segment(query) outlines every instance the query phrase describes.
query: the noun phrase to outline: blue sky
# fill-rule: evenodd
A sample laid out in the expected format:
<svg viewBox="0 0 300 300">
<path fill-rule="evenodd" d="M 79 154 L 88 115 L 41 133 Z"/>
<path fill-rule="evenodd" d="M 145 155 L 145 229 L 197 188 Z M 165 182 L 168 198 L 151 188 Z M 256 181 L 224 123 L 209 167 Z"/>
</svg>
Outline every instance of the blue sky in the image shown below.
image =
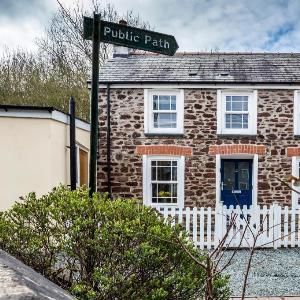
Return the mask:
<svg viewBox="0 0 300 300">
<path fill-rule="evenodd" d="M 171 34 L 175 36 L 180 47 L 179 51 L 220 51 L 293 52 L 300 52 L 300 0 L 175 0 L 109 0 L 121 14 L 131 9 L 139 14 L 142 19 L 147 20 L 156 31 Z M 0 0 L 0 52 L 4 46 L 15 47 L 19 45 L 23 48 L 35 50 L 34 40 L 43 33 L 44 28 L 57 8 L 56 0 Z M 72 0 L 60 0 L 65 5 L 71 5 Z"/>
</svg>

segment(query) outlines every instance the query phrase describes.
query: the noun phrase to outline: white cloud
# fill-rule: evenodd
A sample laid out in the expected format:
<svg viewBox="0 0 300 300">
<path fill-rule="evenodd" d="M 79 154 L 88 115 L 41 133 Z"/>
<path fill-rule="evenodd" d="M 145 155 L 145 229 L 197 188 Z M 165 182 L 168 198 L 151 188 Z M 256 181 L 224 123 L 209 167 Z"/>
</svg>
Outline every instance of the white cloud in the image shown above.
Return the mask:
<svg viewBox="0 0 300 300">
<path fill-rule="evenodd" d="M 221 51 L 279 51 L 296 52 L 300 47 L 300 7 L 299 0 L 194 0 L 106 0 L 114 5 L 117 10 L 124 13 L 130 9 L 139 14 L 143 20 L 149 21 L 156 31 L 175 35 L 180 47 L 178 51 L 208 51 L 217 49 Z M 15 46 L 19 44 L 26 48 L 35 49 L 34 39 L 43 33 L 43 28 L 49 20 L 57 5 L 56 0 L 44 0 L 47 4 L 41 6 L 37 0 L 24 0 L 17 3 L 27 5 L 25 11 L 30 13 L 26 18 L 26 14 L 22 14 L 22 19 L 15 13 L 15 18 L 11 19 L 15 10 L 11 9 L 6 11 L 2 9 L 0 13 L 1 20 L 0 25 L 0 48 L 5 44 L 9 46 Z M 61 0 L 63 4 L 70 6 L 73 0 Z M 27 8 L 30 1 L 36 8 L 36 14 L 33 7 Z M 12 3 L 8 0 L 0 0 L 4 3 Z"/>
</svg>

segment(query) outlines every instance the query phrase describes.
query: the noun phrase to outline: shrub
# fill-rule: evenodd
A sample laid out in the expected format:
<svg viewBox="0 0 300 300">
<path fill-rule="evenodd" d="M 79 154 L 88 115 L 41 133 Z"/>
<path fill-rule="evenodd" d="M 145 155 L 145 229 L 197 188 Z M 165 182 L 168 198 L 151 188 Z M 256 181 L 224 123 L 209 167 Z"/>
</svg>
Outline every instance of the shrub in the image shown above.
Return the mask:
<svg viewBox="0 0 300 300">
<path fill-rule="evenodd" d="M 112 201 L 105 196 L 95 193 L 91 199 L 88 195 L 88 190 L 83 188 L 71 191 L 61 186 L 55 189 L 47 195 L 37 198 L 34 193 L 29 194 L 22 203 L 16 203 L 13 208 L 0 216 L 0 246 L 53 281 L 68 289 L 80 299 L 201 299 L 204 293 L 203 289 L 206 277 L 205 271 L 194 262 L 178 243 L 173 227 L 163 221 L 155 210 L 144 206 L 132 199 L 119 199 Z M 227 279 L 220 275 L 214 279 L 214 299 L 228 299 Z M 197 251 L 188 240 L 185 233 L 181 233 L 180 239 L 194 256 L 202 262 L 206 256 Z"/>
</svg>

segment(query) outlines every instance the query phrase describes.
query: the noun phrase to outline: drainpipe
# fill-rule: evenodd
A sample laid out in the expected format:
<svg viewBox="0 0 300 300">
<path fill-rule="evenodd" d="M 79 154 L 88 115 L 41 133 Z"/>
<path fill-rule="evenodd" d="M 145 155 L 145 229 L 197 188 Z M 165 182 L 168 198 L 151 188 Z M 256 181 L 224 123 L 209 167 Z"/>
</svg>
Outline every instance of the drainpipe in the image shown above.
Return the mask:
<svg viewBox="0 0 300 300">
<path fill-rule="evenodd" d="M 107 185 L 108 195 L 111 200 L 112 195 L 111 194 L 111 124 L 110 115 L 111 111 L 110 94 L 110 85 L 108 82 L 107 87 Z"/>
<path fill-rule="evenodd" d="M 75 129 L 76 131 L 75 122 L 75 101 L 73 97 L 71 97 L 69 102 L 69 106 L 70 126 L 70 182 L 71 190 L 75 190 L 76 189 L 77 175 L 77 161 L 76 148 L 76 144 Z"/>
</svg>

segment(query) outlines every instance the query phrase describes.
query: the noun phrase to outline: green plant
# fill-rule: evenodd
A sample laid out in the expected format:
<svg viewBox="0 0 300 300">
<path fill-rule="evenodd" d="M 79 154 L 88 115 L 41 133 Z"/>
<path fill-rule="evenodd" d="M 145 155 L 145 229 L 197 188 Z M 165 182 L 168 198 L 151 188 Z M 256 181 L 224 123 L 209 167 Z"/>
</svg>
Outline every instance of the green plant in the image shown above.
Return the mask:
<svg viewBox="0 0 300 300">
<path fill-rule="evenodd" d="M 0 247 L 14 255 L 55 282 L 68 289 L 80 299 L 203 299 L 207 275 L 204 269 L 199 267 L 181 246 L 182 242 L 191 254 L 200 261 L 204 261 L 206 256 L 195 249 L 188 239 L 185 233 L 165 223 L 154 209 L 142 205 L 132 199 L 119 199 L 112 201 L 108 199 L 106 195 L 94 194 L 91 199 L 88 195 L 88 190 L 83 188 L 72 191 L 61 186 L 39 199 L 34 193 L 29 194 L 22 202 L 15 204 L 13 208 L 0 216 Z M 219 275 L 213 280 L 213 287 L 215 299 L 228 299 L 227 279 Z"/>
</svg>

